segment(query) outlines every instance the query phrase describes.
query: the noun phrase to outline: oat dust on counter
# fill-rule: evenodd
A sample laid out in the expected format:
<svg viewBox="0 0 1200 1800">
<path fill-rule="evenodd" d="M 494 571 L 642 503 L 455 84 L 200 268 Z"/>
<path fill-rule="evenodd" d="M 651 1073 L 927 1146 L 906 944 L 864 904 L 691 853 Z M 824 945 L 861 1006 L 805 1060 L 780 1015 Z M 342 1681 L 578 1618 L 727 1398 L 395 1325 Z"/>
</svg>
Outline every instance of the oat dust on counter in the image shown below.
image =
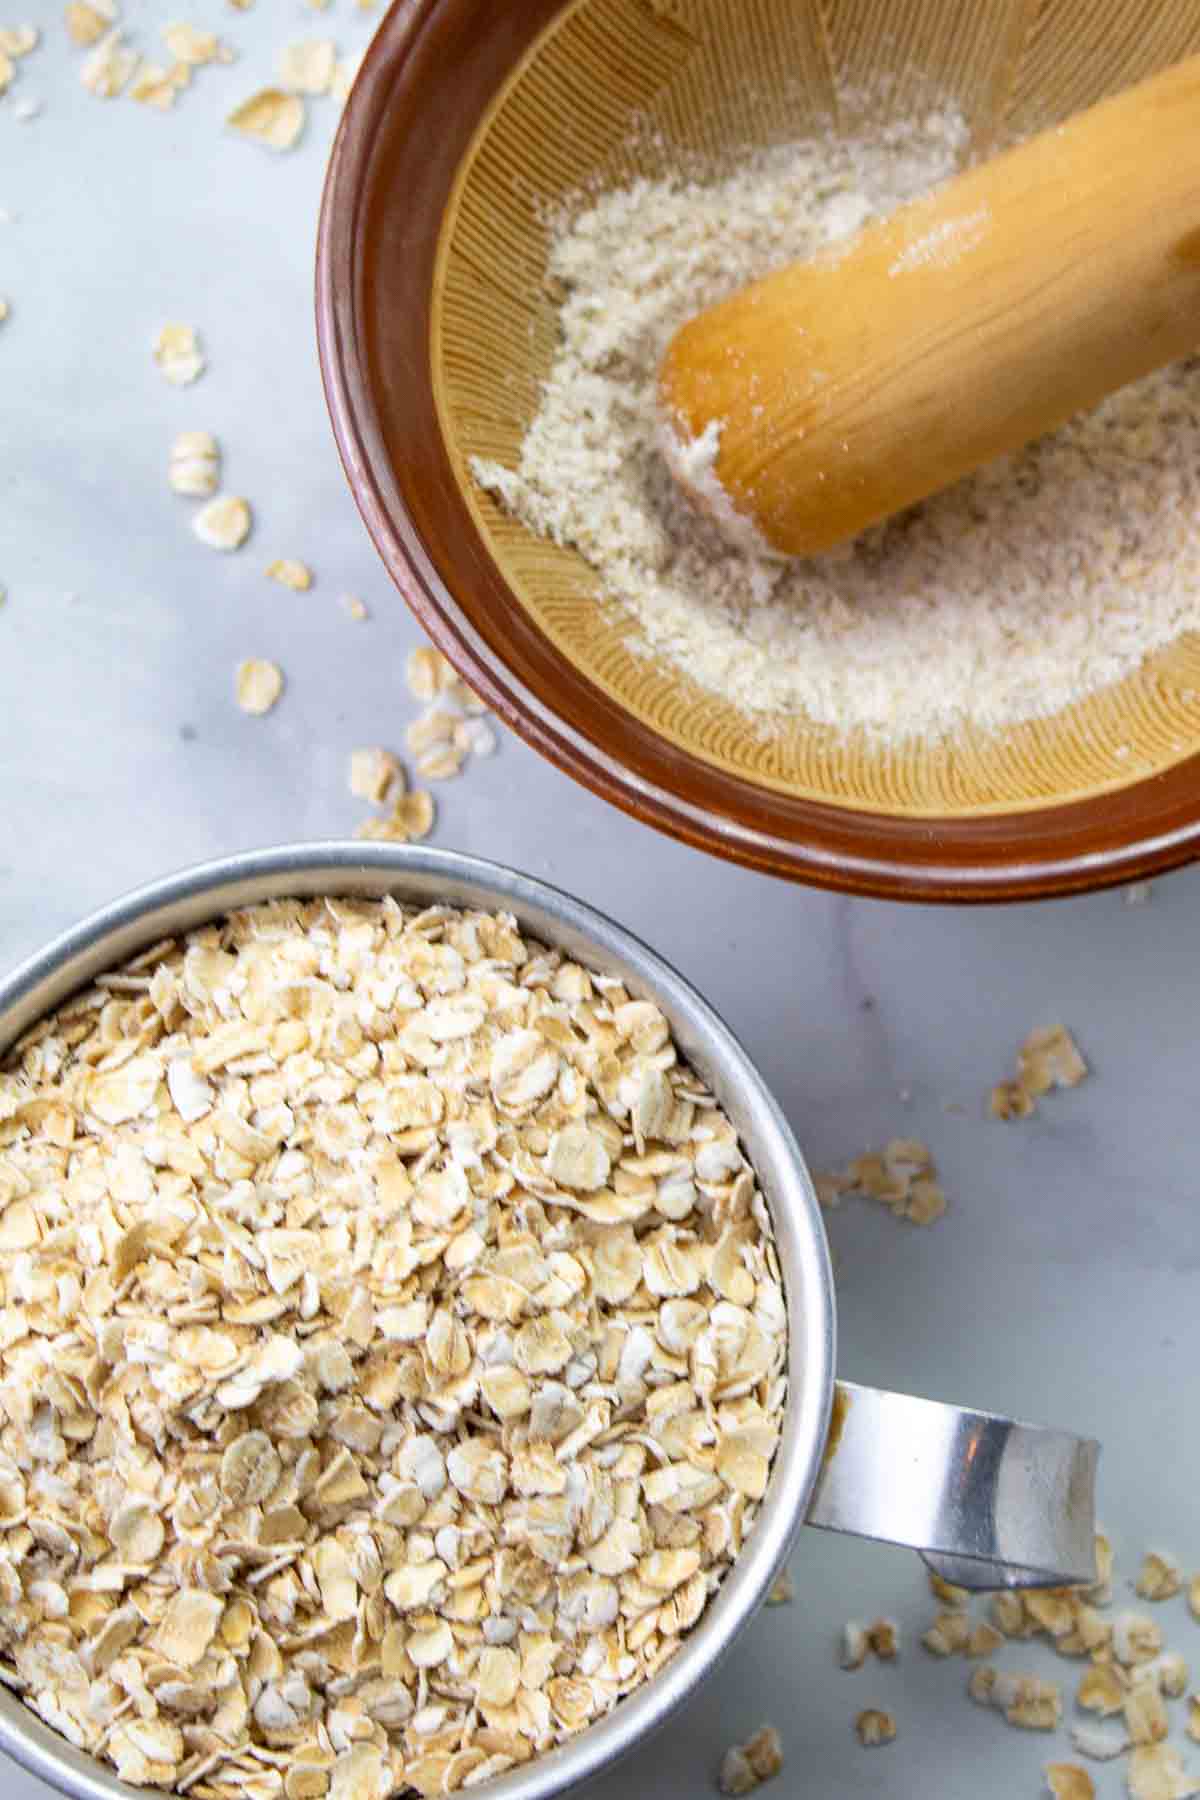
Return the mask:
<svg viewBox="0 0 1200 1800">
<path fill-rule="evenodd" d="M 671 335 L 689 317 L 781 264 L 810 254 L 948 179 L 966 155 L 967 127 L 954 111 L 936 111 L 920 121 L 835 143 L 807 140 L 761 152 L 719 181 L 645 180 L 592 201 L 557 225 L 547 275 L 564 290 L 560 346 L 514 470 L 474 458 L 475 479 L 535 532 L 580 552 L 598 574 L 598 591 L 631 609 L 634 645 L 669 659 L 700 684 L 765 722 L 791 713 L 888 741 L 947 735 L 968 724 L 990 730 L 1054 712 L 1132 673 L 1148 654 L 1200 622 L 1200 536 L 1194 523 L 1200 455 L 1200 363 L 1175 364 L 1116 394 L 1094 411 L 826 557 L 785 563 L 733 550 L 677 490 L 658 448 L 657 368 Z"/>
</svg>

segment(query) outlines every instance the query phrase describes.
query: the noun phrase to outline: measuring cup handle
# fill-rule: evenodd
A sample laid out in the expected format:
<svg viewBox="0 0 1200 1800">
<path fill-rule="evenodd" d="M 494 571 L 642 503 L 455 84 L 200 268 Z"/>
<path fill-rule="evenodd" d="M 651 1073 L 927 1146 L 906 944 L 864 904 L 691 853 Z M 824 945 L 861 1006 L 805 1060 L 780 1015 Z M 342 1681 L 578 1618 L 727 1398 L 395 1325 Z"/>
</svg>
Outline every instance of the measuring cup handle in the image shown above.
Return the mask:
<svg viewBox="0 0 1200 1800">
<path fill-rule="evenodd" d="M 1094 1492 L 1099 1446 L 1094 1440 L 913 1397 L 838 1382 L 824 1463 L 808 1507 L 809 1525 L 917 1548 L 928 1566 L 949 1582 L 977 1590 L 1095 1583 Z"/>
</svg>

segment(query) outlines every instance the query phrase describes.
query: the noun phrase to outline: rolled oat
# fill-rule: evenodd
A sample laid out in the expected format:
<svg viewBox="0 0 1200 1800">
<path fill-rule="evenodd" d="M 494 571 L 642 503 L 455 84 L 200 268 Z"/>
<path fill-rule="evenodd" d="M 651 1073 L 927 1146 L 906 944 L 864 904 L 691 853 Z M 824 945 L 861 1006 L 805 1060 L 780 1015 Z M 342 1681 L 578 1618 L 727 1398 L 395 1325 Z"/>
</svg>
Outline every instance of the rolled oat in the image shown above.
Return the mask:
<svg viewBox="0 0 1200 1800">
<path fill-rule="evenodd" d="M 769 1219 L 728 1121 L 675 1051 L 655 1007 L 526 938 L 508 916 L 337 900 L 265 904 L 148 951 L 31 1031 L 0 1070 L 0 1241 L 6 1305 L 0 1319 L 0 1674 L 49 1724 L 138 1784 L 296 1800 L 374 1800 L 402 1785 L 429 1795 L 488 1779 L 580 1731 L 670 1659 L 740 1549 L 778 1436 L 784 1400 L 785 1312 Z M 777 1735 L 765 1728 L 740 1753 L 757 1782 L 782 1765 Z"/>
</svg>

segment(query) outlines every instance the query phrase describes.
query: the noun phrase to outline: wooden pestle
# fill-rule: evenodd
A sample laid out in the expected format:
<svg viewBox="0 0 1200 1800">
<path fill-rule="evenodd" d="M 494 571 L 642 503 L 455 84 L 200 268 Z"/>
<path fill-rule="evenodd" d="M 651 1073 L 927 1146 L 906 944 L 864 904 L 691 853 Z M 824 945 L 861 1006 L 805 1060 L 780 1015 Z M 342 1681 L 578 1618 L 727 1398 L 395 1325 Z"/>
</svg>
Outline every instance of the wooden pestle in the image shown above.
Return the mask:
<svg viewBox="0 0 1200 1800">
<path fill-rule="evenodd" d="M 737 541 L 786 556 L 823 551 L 1056 426 L 1123 385 L 1200 346 L 1200 59 L 1199 55 L 982 164 L 847 241 L 765 277 L 685 324 L 669 345 L 660 373 L 667 453 L 677 476 Z"/>
</svg>

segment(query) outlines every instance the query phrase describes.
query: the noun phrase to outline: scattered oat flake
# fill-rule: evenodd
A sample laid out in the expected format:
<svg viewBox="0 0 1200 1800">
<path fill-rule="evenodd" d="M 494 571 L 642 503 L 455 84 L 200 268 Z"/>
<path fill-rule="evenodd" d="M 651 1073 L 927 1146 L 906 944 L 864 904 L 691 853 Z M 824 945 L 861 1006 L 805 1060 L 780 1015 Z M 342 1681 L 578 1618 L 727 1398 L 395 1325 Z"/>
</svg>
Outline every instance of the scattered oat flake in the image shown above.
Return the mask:
<svg viewBox="0 0 1200 1800">
<path fill-rule="evenodd" d="M 11 59 L 18 60 L 33 51 L 40 41 L 40 33 L 36 27 L 29 25 L 21 25 L 12 27 L 0 27 L 0 52 Z"/>
<path fill-rule="evenodd" d="M 895 1659 L 899 1651 L 899 1628 L 895 1621 L 885 1618 L 879 1618 L 865 1629 L 869 1648 L 879 1660 L 888 1661 Z"/>
<path fill-rule="evenodd" d="M 426 780 L 443 780 L 455 778 L 460 774 L 463 764 L 463 753 L 450 744 L 432 746 L 417 756 L 415 764 L 417 772 Z"/>
<path fill-rule="evenodd" d="M 3 323 L 9 316 L 10 309 L 8 301 L 0 296 L 0 323 Z"/>
<path fill-rule="evenodd" d="M 442 690 L 453 672 L 445 658 L 431 646 L 421 645 L 409 651 L 406 661 L 406 680 L 412 696 L 421 702 L 431 702 Z"/>
<path fill-rule="evenodd" d="M 280 698 L 284 685 L 282 672 L 274 662 L 261 659 L 247 659 L 237 666 L 235 685 L 237 702 L 241 710 L 254 715 L 263 715 L 270 711 Z"/>
<path fill-rule="evenodd" d="M 765 1724 L 744 1744 L 731 1746 L 723 1758 L 719 1778 L 719 1787 L 724 1794 L 734 1796 L 746 1794 L 781 1771 L 784 1761 L 781 1741 L 776 1728 Z"/>
<path fill-rule="evenodd" d="M 1068 1763 L 1054 1763 L 1046 1765 L 1045 1772 L 1047 1787 L 1056 1800 L 1095 1800 L 1095 1787 L 1090 1774 L 1079 1765 Z"/>
<path fill-rule="evenodd" d="M 971 1629 L 965 1647 L 965 1653 L 968 1658 L 975 1659 L 987 1657 L 993 1654 L 1005 1641 L 1002 1633 L 991 1624 L 985 1621 L 974 1625 Z"/>
<path fill-rule="evenodd" d="M 339 603 L 353 622 L 363 622 L 369 617 L 368 610 L 364 602 L 358 597 L 351 595 L 340 595 Z"/>
<path fill-rule="evenodd" d="M 381 804 L 387 801 L 398 784 L 402 794 L 404 786 L 403 772 L 396 757 L 383 748 L 362 748 L 351 752 L 349 786 L 354 795 L 375 804 Z"/>
<path fill-rule="evenodd" d="M 480 717 L 462 719 L 455 725 L 452 741 L 456 749 L 463 753 L 488 758 L 495 754 L 498 747 L 498 741 L 495 733 L 489 724 Z"/>
<path fill-rule="evenodd" d="M 1070 1733 L 1072 1744 L 1079 1753 L 1094 1761 L 1111 1761 L 1124 1754 L 1129 1747 L 1128 1737 L 1123 1729 L 1086 1722 L 1077 1722 L 1071 1725 Z"/>
<path fill-rule="evenodd" d="M 855 1729 L 862 1745 L 869 1748 L 880 1747 L 894 1740 L 897 1732 L 894 1716 L 889 1712 L 874 1708 L 861 1711 L 855 1721 Z"/>
<path fill-rule="evenodd" d="M 839 1668 L 848 1671 L 858 1671 L 864 1664 L 870 1647 L 866 1629 L 856 1622 L 850 1621 L 843 1626 L 839 1656 Z"/>
<path fill-rule="evenodd" d="M 295 591 L 300 592 L 309 590 L 313 582 L 311 570 L 300 560 L 284 558 L 275 560 L 268 565 L 266 571 L 266 576 Z"/>
<path fill-rule="evenodd" d="M 77 47 L 87 48 L 96 44 L 111 27 L 114 16 L 111 6 L 106 10 L 101 4 L 92 4 L 87 0 L 72 0 L 65 8 L 64 20 L 69 37 Z"/>
<path fill-rule="evenodd" d="M 377 841 L 405 843 L 411 841 L 420 841 L 429 835 L 435 823 L 436 811 L 433 799 L 427 790 L 415 790 L 403 795 L 389 814 L 365 821 L 356 832 L 356 837 Z"/>
<path fill-rule="evenodd" d="M 304 101 L 299 95 L 274 88 L 265 88 L 247 99 L 228 116 L 228 124 L 241 134 L 276 152 L 288 151 L 294 147 L 303 133 L 306 117 Z"/>
<path fill-rule="evenodd" d="M 1122 1677 L 1113 1665 L 1095 1665 L 1085 1671 L 1080 1680 L 1076 1695 L 1077 1705 L 1082 1709 L 1103 1716 L 1110 1716 L 1121 1712 L 1124 1704 L 1125 1688 Z"/>
<path fill-rule="evenodd" d="M 162 111 L 170 110 L 174 104 L 181 85 L 172 72 L 155 63 L 143 60 L 138 67 L 128 91 L 131 99 Z M 184 376 L 167 374 L 167 378 L 179 384 L 192 380 L 203 370 L 204 364 L 202 356 L 194 375 Z M 184 71 L 184 86 L 189 77 L 186 65 L 179 65 Z"/>
<path fill-rule="evenodd" d="M 226 495 L 217 497 L 196 512 L 192 520 L 192 529 L 201 542 L 211 548 L 227 552 L 235 551 L 243 544 L 251 529 L 252 517 L 249 505 L 244 498 Z"/>
<path fill-rule="evenodd" d="M 1175 1560 L 1156 1552 L 1148 1552 L 1143 1560 L 1136 1584 L 1136 1591 L 1142 1598 L 1152 1601 L 1162 1601 L 1173 1597 L 1181 1591 L 1182 1577 Z"/>
<path fill-rule="evenodd" d="M 175 22 L 167 25 L 162 32 L 163 42 L 173 58 L 178 62 L 194 67 L 204 66 L 216 60 L 226 60 L 229 55 L 215 34 L 202 31 L 185 22 Z"/>
<path fill-rule="evenodd" d="M 213 435 L 204 431 L 189 431 L 178 434 L 171 446 L 168 462 L 168 482 L 173 491 L 186 497 L 207 497 L 216 493 L 219 484 L 220 466 L 220 453 L 217 441 Z"/>
<path fill-rule="evenodd" d="M 845 1195 L 863 1195 L 881 1202 L 897 1217 L 915 1225 L 930 1225 L 942 1216 L 947 1208 L 944 1194 L 936 1178 L 936 1170 L 929 1148 L 918 1140 L 894 1138 L 882 1152 L 869 1152 L 854 1159 L 843 1172 L 819 1175 L 815 1182 L 820 1202 L 827 1207 L 836 1206 Z"/>
<path fill-rule="evenodd" d="M 187 324 L 169 323 L 160 330 L 153 347 L 154 360 L 165 378 L 174 386 L 190 385 L 204 372 L 206 361 L 195 329 Z"/>
<path fill-rule="evenodd" d="M 777 1575 L 766 1596 L 765 1605 L 773 1607 L 793 1603 L 795 1595 L 793 1578 L 788 1570 L 784 1569 Z"/>
<path fill-rule="evenodd" d="M 1187 1734 L 1195 1741 L 1200 1742 L 1200 1696 L 1193 1695 L 1188 1698 L 1188 1716 L 1186 1726 Z"/>
<path fill-rule="evenodd" d="M 1179 1751 L 1165 1744 L 1135 1747 L 1131 1754 L 1126 1775 L 1127 1790 L 1132 1800 L 1188 1800 L 1200 1792 L 1200 1784 L 1185 1771 Z"/>
<path fill-rule="evenodd" d="M 295 42 L 285 47 L 280 57 L 279 66 L 281 85 L 292 92 L 318 96 L 328 93 L 333 82 L 336 68 L 336 47 L 331 39 L 308 39 Z"/>
<path fill-rule="evenodd" d="M 111 31 L 99 41 L 83 63 L 80 72 L 81 84 L 96 97 L 107 99 L 118 97 L 124 90 L 136 71 L 140 59 L 137 53 L 124 44 L 119 32 Z"/>
<path fill-rule="evenodd" d="M 13 108 L 13 118 L 20 123 L 29 122 L 38 117 L 43 109 L 41 100 L 31 97 L 26 97 L 17 100 Z"/>
</svg>

